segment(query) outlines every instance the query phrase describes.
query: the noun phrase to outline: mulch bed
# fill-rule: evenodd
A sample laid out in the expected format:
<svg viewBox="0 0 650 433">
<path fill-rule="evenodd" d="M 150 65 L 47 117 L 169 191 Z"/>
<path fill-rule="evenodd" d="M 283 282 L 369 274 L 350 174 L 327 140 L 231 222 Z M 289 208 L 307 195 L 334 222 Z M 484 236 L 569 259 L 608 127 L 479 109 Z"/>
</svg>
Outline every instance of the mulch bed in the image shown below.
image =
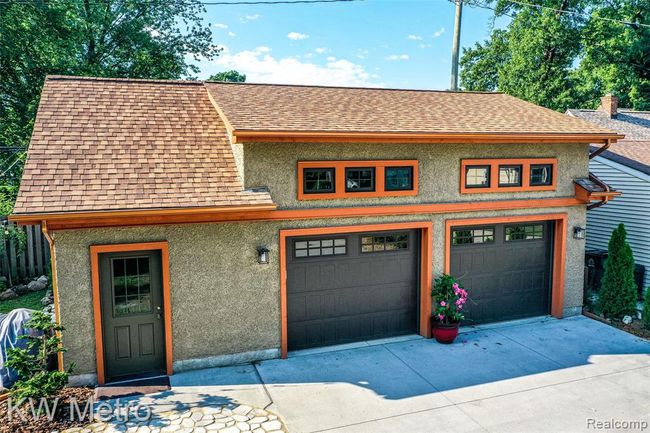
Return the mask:
<svg viewBox="0 0 650 433">
<path fill-rule="evenodd" d="M 585 309 L 584 315 L 595 320 L 597 320 L 624 331 L 641 338 L 645 339 L 650 340 L 650 329 L 644 327 L 642 320 L 635 319 L 629 324 L 624 324 L 621 320 L 613 319 L 607 319 L 602 316 L 589 311 Z"/>
<path fill-rule="evenodd" d="M 62 389 L 57 396 L 59 398 L 55 414 L 51 422 L 44 413 L 37 418 L 33 418 L 29 403 L 24 403 L 21 408 L 25 418 L 23 420 L 16 411 L 12 412 L 12 419 L 9 421 L 8 410 L 8 400 L 0 402 L 0 433 L 44 433 L 64 430 L 68 428 L 85 426 L 90 422 L 87 411 L 85 419 L 80 420 L 75 412 L 71 413 L 70 400 L 76 399 L 79 410 L 83 413 L 87 401 L 93 397 L 95 391 L 91 388 L 79 387 L 71 387 Z M 38 408 L 38 402 L 34 401 L 34 407 L 36 411 Z"/>
</svg>

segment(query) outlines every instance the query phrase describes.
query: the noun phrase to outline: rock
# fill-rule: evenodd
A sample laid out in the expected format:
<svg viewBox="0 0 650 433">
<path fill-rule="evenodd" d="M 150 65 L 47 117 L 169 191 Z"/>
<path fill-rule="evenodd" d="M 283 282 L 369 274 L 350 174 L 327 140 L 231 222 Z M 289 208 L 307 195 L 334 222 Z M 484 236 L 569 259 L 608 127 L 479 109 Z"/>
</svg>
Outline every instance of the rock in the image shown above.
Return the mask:
<svg viewBox="0 0 650 433">
<path fill-rule="evenodd" d="M 48 286 L 48 279 L 47 277 L 43 275 L 34 280 L 29 283 L 28 283 L 27 287 L 29 291 L 34 292 L 46 289 Z"/>
<path fill-rule="evenodd" d="M 20 284 L 12 287 L 12 289 L 16 294 L 21 295 L 25 294 L 29 292 L 29 290 L 27 286 L 22 284 Z"/>
<path fill-rule="evenodd" d="M 52 315 L 54 312 L 54 305 L 52 304 L 45 306 L 42 310 L 44 313 Z"/>
<path fill-rule="evenodd" d="M 46 306 L 54 303 L 54 301 L 52 291 L 47 291 L 45 296 L 42 298 L 41 302 L 43 306 Z"/>
<path fill-rule="evenodd" d="M 261 426 L 265 431 L 270 432 L 268 431 L 280 430 L 282 426 L 280 422 L 276 420 L 272 421 L 269 421 L 265 423 L 264 422 Z"/>
<path fill-rule="evenodd" d="M 3 301 L 13 299 L 18 297 L 18 295 L 15 291 L 11 289 L 8 289 L 0 293 L 0 301 Z"/>
<path fill-rule="evenodd" d="M 631 316 L 627 315 L 623 317 L 622 322 L 627 325 L 631 324 L 633 320 Z"/>
</svg>

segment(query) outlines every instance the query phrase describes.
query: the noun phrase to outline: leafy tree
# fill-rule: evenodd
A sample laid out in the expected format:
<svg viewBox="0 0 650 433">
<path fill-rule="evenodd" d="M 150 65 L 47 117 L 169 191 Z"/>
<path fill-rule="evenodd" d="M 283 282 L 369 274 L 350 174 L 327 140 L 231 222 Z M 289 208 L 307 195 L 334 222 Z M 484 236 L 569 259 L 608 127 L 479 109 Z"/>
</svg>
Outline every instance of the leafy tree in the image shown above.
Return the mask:
<svg viewBox="0 0 650 433">
<path fill-rule="evenodd" d="M 606 317 L 619 318 L 627 314 L 634 314 L 636 310 L 637 289 L 634 277 L 634 260 L 632 251 L 626 240 L 626 230 L 622 222 L 613 232 L 608 245 L 608 254 L 599 294 L 599 305 L 600 309 Z"/>
<path fill-rule="evenodd" d="M 642 313 L 642 317 L 644 325 L 646 328 L 650 329 L 650 287 L 647 287 L 644 299 L 644 304 Z"/>
<path fill-rule="evenodd" d="M 246 75 L 242 74 L 235 70 L 230 70 L 228 71 L 223 71 L 213 75 L 209 77 L 208 81 L 214 81 L 235 82 L 246 82 Z"/>
<path fill-rule="evenodd" d="M 199 0 L 15 0 L 0 1 L 0 146 L 26 148 L 29 142 L 42 85 L 46 75 L 51 74 L 169 79 L 173 79 L 198 73 L 198 68 L 190 59 L 202 57 L 210 59 L 217 55 L 219 50 L 212 42 L 211 30 L 201 21 L 201 15 L 205 10 Z M 1 185 L 16 184 L 10 179 L 20 179 L 23 163 L 17 163 L 0 180 Z"/>
<path fill-rule="evenodd" d="M 536 0 L 535 6 L 518 4 L 505 0 L 470 0 L 468 2 L 495 8 L 495 17 L 507 15 L 512 18 L 506 28 L 493 30 L 488 40 L 464 50 L 461 59 L 461 87 L 471 90 L 498 90 L 556 110 L 597 106 L 600 96 L 610 91 L 622 97 L 621 104 L 642 110 L 650 104 L 650 28 L 603 20 L 601 18 L 645 24 L 650 24 L 650 0 Z"/>
</svg>

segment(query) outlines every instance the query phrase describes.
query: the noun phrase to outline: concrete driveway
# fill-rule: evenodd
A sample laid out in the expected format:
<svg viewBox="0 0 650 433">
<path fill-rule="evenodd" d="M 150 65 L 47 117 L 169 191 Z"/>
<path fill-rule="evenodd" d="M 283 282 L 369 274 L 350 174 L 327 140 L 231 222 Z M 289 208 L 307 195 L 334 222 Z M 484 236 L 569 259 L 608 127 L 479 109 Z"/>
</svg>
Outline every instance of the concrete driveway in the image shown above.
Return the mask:
<svg viewBox="0 0 650 433">
<path fill-rule="evenodd" d="M 614 421 L 648 423 L 646 429 L 650 432 L 650 343 L 585 317 L 576 317 L 562 320 L 549 319 L 477 329 L 462 333 L 455 344 L 447 346 L 417 337 L 358 344 L 333 351 L 314 350 L 297 353 L 285 360 L 272 360 L 253 365 L 212 369 L 179 374 L 172 377 L 173 392 L 178 397 L 199 391 L 205 395 L 221 397 L 268 409 L 280 415 L 291 433 L 326 432 L 354 433 L 409 432 L 566 432 L 597 431 L 598 422 Z"/>
</svg>

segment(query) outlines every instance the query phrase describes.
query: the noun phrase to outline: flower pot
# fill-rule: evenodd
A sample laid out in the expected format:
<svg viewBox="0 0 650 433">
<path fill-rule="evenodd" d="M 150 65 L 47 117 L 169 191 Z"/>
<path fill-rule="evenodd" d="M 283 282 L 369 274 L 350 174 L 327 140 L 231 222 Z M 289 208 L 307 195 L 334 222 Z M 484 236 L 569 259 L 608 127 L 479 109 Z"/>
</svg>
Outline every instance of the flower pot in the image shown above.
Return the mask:
<svg viewBox="0 0 650 433">
<path fill-rule="evenodd" d="M 437 322 L 433 322 L 432 327 L 432 333 L 434 337 L 439 343 L 446 344 L 450 344 L 454 341 L 458 334 L 459 327 L 459 323 L 446 324 Z"/>
</svg>

